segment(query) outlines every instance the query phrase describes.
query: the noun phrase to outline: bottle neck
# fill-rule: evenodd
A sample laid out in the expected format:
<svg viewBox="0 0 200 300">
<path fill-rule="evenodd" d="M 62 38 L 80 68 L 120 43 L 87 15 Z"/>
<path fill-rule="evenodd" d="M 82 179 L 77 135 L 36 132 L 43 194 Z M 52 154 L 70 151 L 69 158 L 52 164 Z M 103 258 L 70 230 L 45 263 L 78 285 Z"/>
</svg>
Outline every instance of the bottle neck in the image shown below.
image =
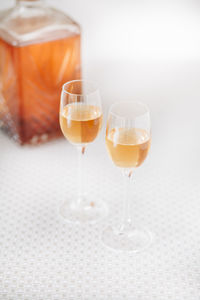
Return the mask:
<svg viewBox="0 0 200 300">
<path fill-rule="evenodd" d="M 19 5 L 25 6 L 28 7 L 32 6 L 30 7 L 40 6 L 44 4 L 44 0 L 16 0 L 16 4 Z"/>
</svg>

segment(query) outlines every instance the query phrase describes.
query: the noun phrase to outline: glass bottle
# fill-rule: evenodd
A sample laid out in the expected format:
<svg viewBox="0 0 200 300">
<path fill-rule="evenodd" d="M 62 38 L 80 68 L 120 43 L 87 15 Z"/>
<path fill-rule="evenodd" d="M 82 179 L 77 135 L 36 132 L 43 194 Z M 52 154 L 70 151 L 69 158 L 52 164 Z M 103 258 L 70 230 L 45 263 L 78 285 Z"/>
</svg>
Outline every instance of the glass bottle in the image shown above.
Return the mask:
<svg viewBox="0 0 200 300">
<path fill-rule="evenodd" d="M 0 13 L 0 119 L 1 127 L 9 133 L 15 140 L 21 144 L 30 143 L 38 143 L 60 135 L 59 116 L 59 99 L 62 85 L 69 80 L 80 79 L 81 74 L 80 63 L 80 26 L 69 17 L 62 12 L 48 6 L 41 0 L 17 0 L 14 7 Z"/>
</svg>

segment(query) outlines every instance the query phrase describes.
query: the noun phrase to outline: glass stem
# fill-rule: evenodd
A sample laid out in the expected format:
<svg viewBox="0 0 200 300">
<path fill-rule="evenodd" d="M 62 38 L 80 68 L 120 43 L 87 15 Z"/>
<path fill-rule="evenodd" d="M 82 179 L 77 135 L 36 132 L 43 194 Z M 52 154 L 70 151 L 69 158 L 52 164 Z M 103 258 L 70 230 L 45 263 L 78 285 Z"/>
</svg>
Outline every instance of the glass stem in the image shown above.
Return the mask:
<svg viewBox="0 0 200 300">
<path fill-rule="evenodd" d="M 85 150 L 85 146 L 79 146 L 77 147 L 78 153 L 78 191 L 77 204 L 80 205 L 83 199 L 84 193 L 84 164 Z"/>
<path fill-rule="evenodd" d="M 120 233 L 122 233 L 122 234 L 128 230 L 131 226 L 132 225 L 131 208 L 131 207 L 130 188 L 132 180 L 132 176 L 133 170 L 131 169 L 123 169 L 122 173 L 124 178 L 124 204 L 122 222 L 120 228 Z"/>
</svg>

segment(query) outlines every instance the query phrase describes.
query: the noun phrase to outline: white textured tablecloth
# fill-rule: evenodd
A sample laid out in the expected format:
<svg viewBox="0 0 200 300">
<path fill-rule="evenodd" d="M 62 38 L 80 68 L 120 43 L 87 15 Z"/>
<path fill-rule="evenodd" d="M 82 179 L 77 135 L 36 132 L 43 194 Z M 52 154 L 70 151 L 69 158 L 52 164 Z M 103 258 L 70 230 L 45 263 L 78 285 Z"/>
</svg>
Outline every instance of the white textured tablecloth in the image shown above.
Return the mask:
<svg viewBox="0 0 200 300">
<path fill-rule="evenodd" d="M 82 226 L 69 224 L 59 216 L 58 209 L 61 203 L 76 192 L 76 152 L 74 148 L 62 139 L 36 147 L 25 147 L 21 148 L 10 141 L 7 137 L 0 133 L 0 300 L 50 300 L 169 300 L 200 300 L 200 186 L 196 176 L 191 177 L 171 166 L 170 161 L 163 165 L 157 155 L 162 152 L 153 144 L 151 153 L 144 165 L 135 172 L 135 182 L 132 187 L 132 213 L 136 224 L 148 227 L 155 235 L 154 243 L 148 250 L 137 254 L 116 252 L 108 249 L 102 244 L 100 238 L 102 230 L 107 224 L 116 224 L 120 219 L 122 204 L 121 198 L 123 194 L 121 173 L 112 164 L 107 155 L 103 139 L 103 132 L 95 143 L 88 148 L 86 161 L 87 181 L 88 192 L 106 202 L 109 206 L 109 216 L 103 221 L 95 225 L 86 225 Z"/>
</svg>

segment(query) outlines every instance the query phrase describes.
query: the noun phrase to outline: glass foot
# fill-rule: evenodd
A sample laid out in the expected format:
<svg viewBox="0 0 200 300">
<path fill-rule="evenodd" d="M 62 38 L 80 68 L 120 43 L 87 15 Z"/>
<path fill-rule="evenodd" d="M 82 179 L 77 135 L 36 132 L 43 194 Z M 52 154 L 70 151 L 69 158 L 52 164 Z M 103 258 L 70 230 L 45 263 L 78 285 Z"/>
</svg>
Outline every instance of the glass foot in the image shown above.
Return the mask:
<svg viewBox="0 0 200 300">
<path fill-rule="evenodd" d="M 102 236 L 102 240 L 105 245 L 112 249 L 117 250 L 135 252 L 139 252 L 149 247 L 152 242 L 153 238 L 152 234 L 148 231 L 144 229 L 131 228 L 127 231 L 124 232 L 116 231 L 111 227 L 108 227 L 103 231 Z"/>
<path fill-rule="evenodd" d="M 67 220 L 67 221 L 75 223 L 95 223 L 99 221 L 107 216 L 108 210 L 107 206 L 103 201 L 93 200 L 85 198 L 78 202 L 77 200 L 73 199 L 65 201 L 61 207 L 60 208 L 60 212 L 61 216 Z"/>
</svg>

